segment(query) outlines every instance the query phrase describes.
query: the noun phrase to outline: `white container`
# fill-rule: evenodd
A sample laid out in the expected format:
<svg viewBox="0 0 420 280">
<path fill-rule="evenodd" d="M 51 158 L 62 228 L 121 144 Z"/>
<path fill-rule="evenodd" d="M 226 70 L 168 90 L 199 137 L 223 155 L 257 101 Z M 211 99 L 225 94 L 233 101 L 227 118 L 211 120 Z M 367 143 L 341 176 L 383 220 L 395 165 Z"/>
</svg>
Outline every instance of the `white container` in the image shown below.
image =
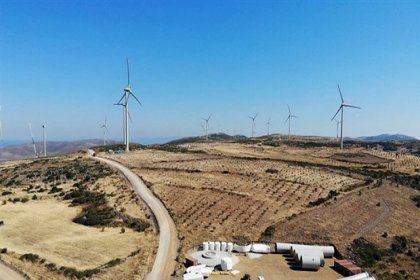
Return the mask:
<svg viewBox="0 0 420 280">
<path fill-rule="evenodd" d="M 300 259 L 301 267 L 303 269 L 313 270 L 317 270 L 320 268 L 321 264 L 321 262 L 319 256 L 303 255 L 302 255 Z"/>
<path fill-rule="evenodd" d="M 206 265 L 205 264 L 201 264 L 199 265 L 191 266 L 186 269 L 186 273 L 194 273 L 198 272 L 199 273 L 202 269 L 206 267 Z"/>
<path fill-rule="evenodd" d="M 227 247 L 227 243 L 225 242 L 221 242 L 221 251 L 224 251 L 222 252 L 226 251 Z"/>
<path fill-rule="evenodd" d="M 270 246 L 269 246 L 265 244 L 254 243 L 252 246 L 251 251 L 255 253 L 270 253 L 271 251 L 271 250 Z"/>
<path fill-rule="evenodd" d="M 290 252 L 291 246 L 295 244 L 289 243 L 283 243 L 277 242 L 276 245 L 276 252 L 279 253 L 286 253 Z"/>
<path fill-rule="evenodd" d="M 221 267 L 223 271 L 228 271 L 232 270 L 233 266 L 233 262 L 231 258 L 229 257 L 223 257 L 221 260 Z"/>
<path fill-rule="evenodd" d="M 227 245 L 227 250 L 229 253 L 233 251 L 233 248 L 234 246 L 232 242 L 228 242 Z"/>
<path fill-rule="evenodd" d="M 215 242 L 215 245 L 214 250 L 216 251 L 220 251 L 221 247 L 221 243 L 219 242 Z"/>
<path fill-rule="evenodd" d="M 250 244 L 246 245 L 242 245 L 234 244 L 233 246 L 233 250 L 240 253 L 247 253 L 251 251 L 251 249 L 252 245 Z"/>
<path fill-rule="evenodd" d="M 324 266 L 325 264 L 324 256 L 322 252 L 319 250 L 306 250 L 300 249 L 302 250 L 297 250 L 296 253 L 295 257 L 294 257 L 296 261 L 300 261 L 301 257 L 304 255 L 318 256 L 320 260 L 320 266 Z"/>
<path fill-rule="evenodd" d="M 208 251 L 209 249 L 209 242 L 204 242 L 202 243 L 203 251 Z"/>
<path fill-rule="evenodd" d="M 339 279 L 342 280 L 364 280 L 369 278 L 370 276 L 368 272 L 363 272 L 365 273 L 362 273 L 351 276 Z"/>
<path fill-rule="evenodd" d="M 200 273 L 188 273 L 183 275 L 183 280 L 204 280 L 204 278 L 202 274 Z"/>
<path fill-rule="evenodd" d="M 215 247 L 214 249 L 215 246 L 215 243 L 211 241 L 209 243 L 209 251 L 214 251 Z"/>
<path fill-rule="evenodd" d="M 322 251 L 324 255 L 324 257 L 333 257 L 334 255 L 334 251 L 335 251 L 333 246 L 322 246 L 312 245 L 308 245 L 292 244 L 290 252 L 293 256 L 295 255 L 295 251 L 300 248 L 309 249 L 317 249 Z"/>
</svg>

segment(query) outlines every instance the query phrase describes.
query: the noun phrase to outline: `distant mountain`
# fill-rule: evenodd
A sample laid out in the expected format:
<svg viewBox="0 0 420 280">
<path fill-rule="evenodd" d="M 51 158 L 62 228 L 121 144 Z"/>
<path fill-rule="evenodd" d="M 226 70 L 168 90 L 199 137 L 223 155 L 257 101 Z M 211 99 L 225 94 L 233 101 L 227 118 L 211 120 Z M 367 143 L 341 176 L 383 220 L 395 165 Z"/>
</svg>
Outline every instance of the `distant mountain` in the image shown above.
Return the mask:
<svg viewBox="0 0 420 280">
<path fill-rule="evenodd" d="M 47 155 L 54 156 L 54 155 L 65 154 L 74 152 L 103 144 L 103 140 L 95 139 L 91 139 L 87 140 L 67 141 L 51 141 L 47 142 Z M 0 160 L 12 160 L 30 158 L 34 158 L 34 149 L 32 144 L 21 144 L 17 145 L 8 146 L 4 147 L 0 147 Z M 36 144 L 37 152 L 42 153 L 43 142 L 38 142 L 34 144 Z"/>
<path fill-rule="evenodd" d="M 400 134 L 392 134 L 394 135 L 388 134 L 379 134 L 381 135 L 373 136 L 368 136 L 360 137 L 356 138 L 359 140 L 368 141 L 376 141 L 380 142 L 395 141 L 409 141 L 418 140 L 414 137 Z"/>
<path fill-rule="evenodd" d="M 245 136 L 241 135 L 233 135 L 233 136 L 223 133 L 216 133 L 212 134 L 208 134 L 208 139 L 211 141 L 223 141 L 238 140 L 242 140 L 249 139 Z M 172 145 L 176 145 L 188 143 L 199 142 L 205 141 L 205 136 L 197 136 L 195 137 L 187 137 L 174 140 L 167 143 L 168 144 Z"/>
</svg>

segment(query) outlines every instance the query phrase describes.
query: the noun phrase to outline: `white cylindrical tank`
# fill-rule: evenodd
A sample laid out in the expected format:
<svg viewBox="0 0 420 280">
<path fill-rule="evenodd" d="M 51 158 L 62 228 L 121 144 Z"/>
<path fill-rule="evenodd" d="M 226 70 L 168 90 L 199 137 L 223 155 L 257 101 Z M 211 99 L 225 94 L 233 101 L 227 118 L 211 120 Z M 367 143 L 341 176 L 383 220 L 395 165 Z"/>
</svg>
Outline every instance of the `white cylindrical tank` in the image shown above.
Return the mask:
<svg viewBox="0 0 420 280">
<path fill-rule="evenodd" d="M 215 249 L 215 242 L 211 241 L 209 243 L 209 249 L 210 251 L 214 251 Z"/>
<path fill-rule="evenodd" d="M 269 245 L 257 243 L 253 243 L 252 246 L 251 251 L 255 253 L 270 253 L 271 251 L 271 249 Z"/>
<path fill-rule="evenodd" d="M 320 268 L 321 264 L 321 262 L 319 256 L 303 255 L 302 255 L 300 259 L 301 267 L 302 269 L 317 270 Z"/>
<path fill-rule="evenodd" d="M 279 253 L 285 253 L 290 252 L 290 249 L 293 244 L 291 243 L 283 243 L 277 242 L 276 245 L 276 252 Z"/>
<path fill-rule="evenodd" d="M 234 244 L 233 249 L 234 251 L 242 253 L 247 253 L 251 251 L 251 247 L 252 245 L 250 244 L 246 245 L 242 245 Z"/>
<path fill-rule="evenodd" d="M 355 275 L 339 279 L 342 280 L 364 280 L 370 277 L 369 273 L 367 272 L 363 272 L 365 273 L 360 273 Z"/>
<path fill-rule="evenodd" d="M 296 261 L 300 261 L 301 257 L 304 255 L 318 256 L 320 260 L 320 266 L 322 266 L 322 268 L 325 264 L 324 256 L 322 252 L 319 250 L 297 250 L 296 253 L 295 257 L 294 257 Z"/>
<path fill-rule="evenodd" d="M 221 247 L 221 243 L 217 241 L 218 242 L 215 242 L 214 250 L 216 251 L 220 251 Z"/>
<path fill-rule="evenodd" d="M 227 250 L 229 253 L 233 251 L 233 248 L 234 246 L 232 242 L 228 242 L 227 245 Z"/>
<path fill-rule="evenodd" d="M 203 251 L 208 251 L 209 249 L 209 242 L 204 242 L 202 243 Z"/>
<path fill-rule="evenodd" d="M 221 251 L 226 251 L 227 247 L 227 243 L 225 242 L 221 242 Z"/>
<path fill-rule="evenodd" d="M 290 252 L 293 255 L 295 255 L 295 251 L 300 248 L 311 249 L 317 249 L 322 251 L 324 255 L 324 257 L 333 257 L 335 251 L 333 246 L 322 246 L 312 245 L 308 245 L 292 244 Z"/>
<path fill-rule="evenodd" d="M 233 266 L 233 262 L 231 258 L 229 257 L 223 257 L 221 260 L 221 267 L 223 271 L 227 271 L 232 270 Z"/>
</svg>

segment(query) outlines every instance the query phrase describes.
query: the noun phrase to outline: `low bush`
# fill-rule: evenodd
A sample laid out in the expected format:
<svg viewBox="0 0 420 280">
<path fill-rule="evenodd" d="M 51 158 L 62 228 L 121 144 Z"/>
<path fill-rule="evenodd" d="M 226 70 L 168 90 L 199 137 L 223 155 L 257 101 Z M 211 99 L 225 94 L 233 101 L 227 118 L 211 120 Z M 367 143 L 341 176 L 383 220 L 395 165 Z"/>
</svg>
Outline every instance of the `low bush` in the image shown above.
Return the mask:
<svg viewBox="0 0 420 280">
<path fill-rule="evenodd" d="M 19 259 L 23 261 L 29 261 L 33 263 L 38 261 L 40 259 L 38 255 L 30 253 L 22 255 Z"/>
<path fill-rule="evenodd" d="M 73 222 L 84 225 L 89 226 L 106 225 L 111 223 L 115 215 L 113 209 L 109 207 L 105 207 L 99 208 L 93 207 L 85 210 L 82 214 L 77 217 L 73 219 Z"/>
</svg>

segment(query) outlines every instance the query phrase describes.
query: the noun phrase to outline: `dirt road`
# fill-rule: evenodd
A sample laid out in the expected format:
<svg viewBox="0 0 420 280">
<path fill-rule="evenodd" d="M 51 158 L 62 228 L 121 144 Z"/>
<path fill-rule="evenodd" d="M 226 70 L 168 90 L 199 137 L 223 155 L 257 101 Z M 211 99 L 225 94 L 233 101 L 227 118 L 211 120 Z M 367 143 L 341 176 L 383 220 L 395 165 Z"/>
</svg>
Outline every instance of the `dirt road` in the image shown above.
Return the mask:
<svg viewBox="0 0 420 280">
<path fill-rule="evenodd" d="M 0 280 L 25 280 L 26 278 L 19 273 L 8 266 L 0 262 Z"/>
<path fill-rule="evenodd" d="M 161 280 L 170 279 L 170 275 L 173 273 L 176 263 L 175 259 L 177 255 L 177 250 L 178 244 L 176 228 L 172 219 L 167 210 L 159 199 L 155 197 L 153 193 L 151 192 L 140 178 L 130 170 L 121 164 L 111 160 L 98 157 L 93 157 L 94 159 L 99 160 L 119 170 L 127 179 L 132 185 L 136 192 L 149 207 L 155 216 L 159 227 L 159 245 L 158 250 L 152 270 L 146 277 L 147 280 Z"/>
</svg>

